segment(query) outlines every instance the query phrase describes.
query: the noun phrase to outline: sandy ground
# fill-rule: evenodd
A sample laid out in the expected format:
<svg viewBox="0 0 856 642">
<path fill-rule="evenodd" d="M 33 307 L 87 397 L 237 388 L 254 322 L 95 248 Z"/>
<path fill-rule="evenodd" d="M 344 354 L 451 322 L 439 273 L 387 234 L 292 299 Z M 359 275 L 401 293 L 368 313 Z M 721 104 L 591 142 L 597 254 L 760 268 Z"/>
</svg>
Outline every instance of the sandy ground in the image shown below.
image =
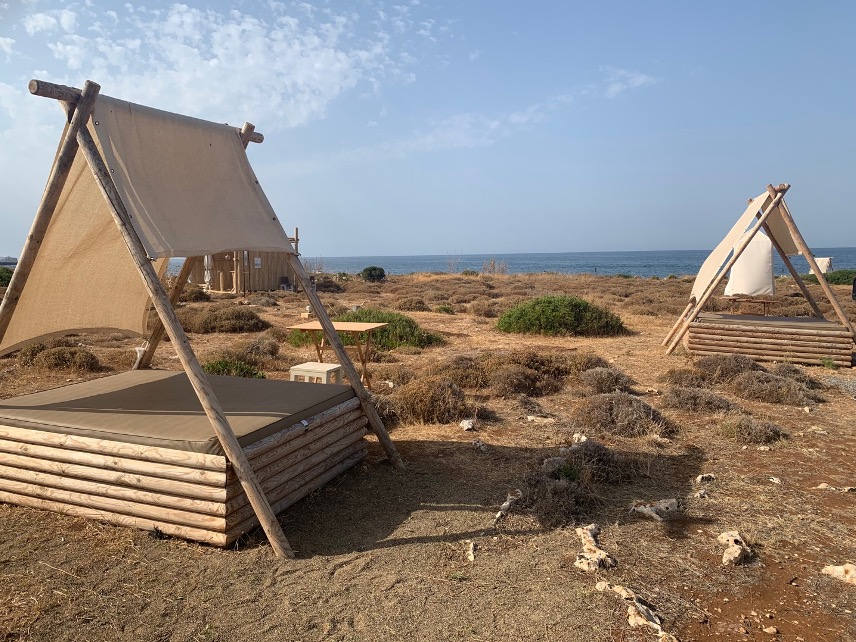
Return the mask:
<svg viewBox="0 0 856 642">
<path fill-rule="evenodd" d="M 391 434 L 408 466 L 404 473 L 393 470 L 374 440 L 364 463 L 286 511 L 279 519 L 299 559 L 277 561 L 261 533 L 252 534 L 234 550 L 224 550 L 0 503 L 0 640 L 143 640 L 147 641 L 280 640 L 656 640 L 655 634 L 627 626 L 626 605 L 617 596 L 594 590 L 600 579 L 630 587 L 656 607 L 665 630 L 684 640 L 856 640 L 856 588 L 819 573 L 823 565 L 856 562 L 856 494 L 815 489 L 822 481 L 836 487 L 856 486 L 856 399 L 835 386 L 821 391 L 825 401 L 807 409 L 734 399 L 755 416 L 776 422 L 792 436 L 764 451 L 722 435 L 722 416 L 663 410 L 681 429 L 673 440 L 603 438 L 614 449 L 635 453 L 647 460 L 646 474 L 629 483 L 604 487 L 597 503 L 580 522 L 601 524 L 601 544 L 619 562 L 616 568 L 587 575 L 572 565 L 581 544 L 572 527 L 545 530 L 529 510 L 515 510 L 495 528 L 492 520 L 508 489 L 520 488 L 527 472 L 585 428 L 575 421 L 574 412 L 585 395 L 569 384 L 562 391 L 536 400 L 558 420 L 549 426 L 527 422 L 513 399 L 480 398 L 496 415 L 471 434 L 456 425 L 398 425 Z M 659 408 L 663 372 L 690 362 L 685 354 L 665 356 L 660 345 L 688 286 L 643 280 L 526 280 L 508 278 L 507 297 L 579 289 L 609 303 L 633 332 L 631 336 L 595 339 L 508 336 L 495 330 L 495 319 L 471 314 L 408 313 L 424 327 L 444 334 L 447 345 L 395 358 L 416 372 L 453 355 L 526 347 L 543 352 L 590 349 L 633 378 L 644 401 Z M 6 397 L 85 378 L 71 373 L 37 372 L 0 359 L 0 396 Z M 427 278 L 397 280 L 374 289 L 324 295 L 343 306 L 378 302 L 437 285 Z M 748 539 L 757 556 L 744 567 L 721 567 L 717 534 L 735 528 Z M 628 513 L 631 501 L 679 498 L 683 512 L 676 518 L 658 523 Z M 111 368 L 127 363 L 131 341 L 82 337 Z M 297 321 L 303 301 L 286 297 L 277 308 L 259 308 L 262 316 L 281 328 Z M 204 355 L 240 336 L 192 336 L 194 347 Z M 850 370 L 805 369 L 819 381 L 833 375 L 853 385 L 856 377 Z M 645 314 L 606 298 L 617 286 L 625 290 L 622 300 L 648 301 Z M 700 499 L 691 480 L 702 472 L 716 475 Z M 155 366 L 178 368 L 168 345 L 160 350 Z M 286 358 L 308 360 L 310 352 L 284 347 Z M 465 557 L 470 541 L 476 545 L 474 562 Z M 485 453 L 472 447 L 476 437 L 488 446 Z"/>
</svg>

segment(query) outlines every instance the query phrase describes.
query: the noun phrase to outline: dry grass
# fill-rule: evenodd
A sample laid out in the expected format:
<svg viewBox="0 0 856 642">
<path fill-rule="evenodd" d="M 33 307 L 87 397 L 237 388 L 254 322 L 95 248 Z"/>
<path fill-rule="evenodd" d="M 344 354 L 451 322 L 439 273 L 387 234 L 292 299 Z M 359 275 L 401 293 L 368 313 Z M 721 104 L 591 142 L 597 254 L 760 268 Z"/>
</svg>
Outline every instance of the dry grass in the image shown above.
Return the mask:
<svg viewBox="0 0 856 642">
<path fill-rule="evenodd" d="M 788 363 L 781 363 L 774 366 L 768 371 L 772 374 L 781 377 L 792 379 L 800 383 L 810 390 L 817 390 L 825 388 L 823 384 L 810 376 L 801 367 Z"/>
<path fill-rule="evenodd" d="M 462 389 L 447 378 L 436 376 L 412 380 L 384 397 L 385 403 L 397 419 L 406 423 L 417 423 L 440 424 L 457 421 L 466 418 L 472 418 L 475 412 L 474 408 L 468 404 Z"/>
<path fill-rule="evenodd" d="M 101 366 L 97 357 L 89 350 L 79 347 L 55 347 L 45 349 L 37 354 L 33 360 L 33 367 L 48 370 L 66 370 L 90 372 L 99 370 Z"/>
<path fill-rule="evenodd" d="M 752 359 L 744 355 L 731 354 L 729 355 L 711 355 L 700 358 L 695 363 L 695 371 L 708 382 L 712 384 L 728 383 L 742 373 L 756 371 L 763 371 L 762 367 Z"/>
<path fill-rule="evenodd" d="M 675 429 L 659 412 L 640 399 L 624 392 L 604 394 L 586 399 L 576 412 L 574 418 L 575 425 L 581 430 L 627 437 L 637 437 L 647 435 L 667 436 L 674 433 Z"/>
<path fill-rule="evenodd" d="M 659 382 L 672 384 L 678 386 L 689 388 L 701 388 L 706 386 L 708 382 L 706 378 L 699 372 L 692 368 L 671 368 L 657 378 Z"/>
<path fill-rule="evenodd" d="M 227 305 L 223 306 L 201 305 L 203 306 L 188 306 L 178 309 L 177 313 L 182 326 L 186 332 L 199 333 L 225 333 L 256 332 L 267 329 L 271 325 L 260 318 L 256 312 L 244 306 Z"/>
</svg>

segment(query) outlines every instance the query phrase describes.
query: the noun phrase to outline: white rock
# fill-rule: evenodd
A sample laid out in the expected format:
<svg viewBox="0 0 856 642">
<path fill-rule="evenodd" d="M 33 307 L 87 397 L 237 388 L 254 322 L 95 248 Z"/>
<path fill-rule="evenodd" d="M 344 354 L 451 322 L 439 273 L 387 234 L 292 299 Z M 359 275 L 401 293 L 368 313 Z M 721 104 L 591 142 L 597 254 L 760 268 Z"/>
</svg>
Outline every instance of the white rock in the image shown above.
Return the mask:
<svg viewBox="0 0 856 642">
<path fill-rule="evenodd" d="M 706 473 L 708 474 L 701 474 L 697 476 L 694 480 L 696 484 L 711 482 L 716 480 L 715 474 Z"/>
<path fill-rule="evenodd" d="M 850 584 L 856 585 L 856 565 L 849 563 L 839 566 L 828 565 L 822 569 L 822 573 Z"/>
<path fill-rule="evenodd" d="M 475 420 L 468 419 L 466 420 L 462 420 L 459 425 L 462 428 L 466 431 L 471 431 L 475 430 Z"/>
<path fill-rule="evenodd" d="M 526 421 L 538 424 L 556 424 L 556 419 L 552 417 L 547 417 L 536 415 L 526 415 Z"/>
</svg>

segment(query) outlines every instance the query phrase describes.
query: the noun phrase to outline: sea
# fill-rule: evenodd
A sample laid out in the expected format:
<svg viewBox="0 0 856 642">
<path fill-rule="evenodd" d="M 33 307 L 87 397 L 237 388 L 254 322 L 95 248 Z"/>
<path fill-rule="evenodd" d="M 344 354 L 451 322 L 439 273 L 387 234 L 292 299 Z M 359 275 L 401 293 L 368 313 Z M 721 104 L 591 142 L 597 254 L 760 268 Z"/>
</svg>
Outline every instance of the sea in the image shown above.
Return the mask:
<svg viewBox="0 0 856 642">
<path fill-rule="evenodd" d="M 547 273 L 622 275 L 645 277 L 659 277 L 695 275 L 711 250 L 670 250 L 666 251 L 638 251 L 476 254 L 397 256 L 314 257 L 302 256 L 303 262 L 309 272 L 324 273 L 358 273 L 368 266 L 382 267 L 388 275 L 401 275 L 413 273 L 459 273 L 464 270 L 485 271 L 491 265 L 508 274 Z M 856 247 L 838 248 L 814 248 L 815 257 L 832 257 L 832 269 L 856 269 Z M 802 256 L 795 256 L 790 259 L 800 273 L 809 273 L 808 264 Z M 776 253 L 774 267 L 775 275 L 788 274 L 785 266 Z"/>
</svg>

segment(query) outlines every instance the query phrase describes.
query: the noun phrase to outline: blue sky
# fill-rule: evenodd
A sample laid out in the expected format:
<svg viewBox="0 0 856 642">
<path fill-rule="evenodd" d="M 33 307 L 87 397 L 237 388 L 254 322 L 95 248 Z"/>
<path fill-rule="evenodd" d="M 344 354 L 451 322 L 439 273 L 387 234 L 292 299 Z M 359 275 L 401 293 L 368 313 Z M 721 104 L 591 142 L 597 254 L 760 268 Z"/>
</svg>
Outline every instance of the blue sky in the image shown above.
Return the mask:
<svg viewBox="0 0 856 642">
<path fill-rule="evenodd" d="M 102 84 L 102 93 L 219 122 L 253 122 L 267 140 L 247 153 L 287 231 L 299 225 L 303 255 L 322 256 L 688 249 L 713 248 L 743 209 L 746 199 L 760 193 L 768 182 L 793 184 L 787 200 L 810 246 L 856 246 L 856 218 L 848 198 L 854 171 L 856 94 L 856 2 L 539 2 L 402 0 L 390 2 L 233 2 L 230 9 L 207 3 L 29 0 L 0 1 L 0 255 L 18 255 L 41 195 L 62 125 L 59 106 L 26 93 L 32 77 L 80 87 L 87 78 Z"/>
</svg>

